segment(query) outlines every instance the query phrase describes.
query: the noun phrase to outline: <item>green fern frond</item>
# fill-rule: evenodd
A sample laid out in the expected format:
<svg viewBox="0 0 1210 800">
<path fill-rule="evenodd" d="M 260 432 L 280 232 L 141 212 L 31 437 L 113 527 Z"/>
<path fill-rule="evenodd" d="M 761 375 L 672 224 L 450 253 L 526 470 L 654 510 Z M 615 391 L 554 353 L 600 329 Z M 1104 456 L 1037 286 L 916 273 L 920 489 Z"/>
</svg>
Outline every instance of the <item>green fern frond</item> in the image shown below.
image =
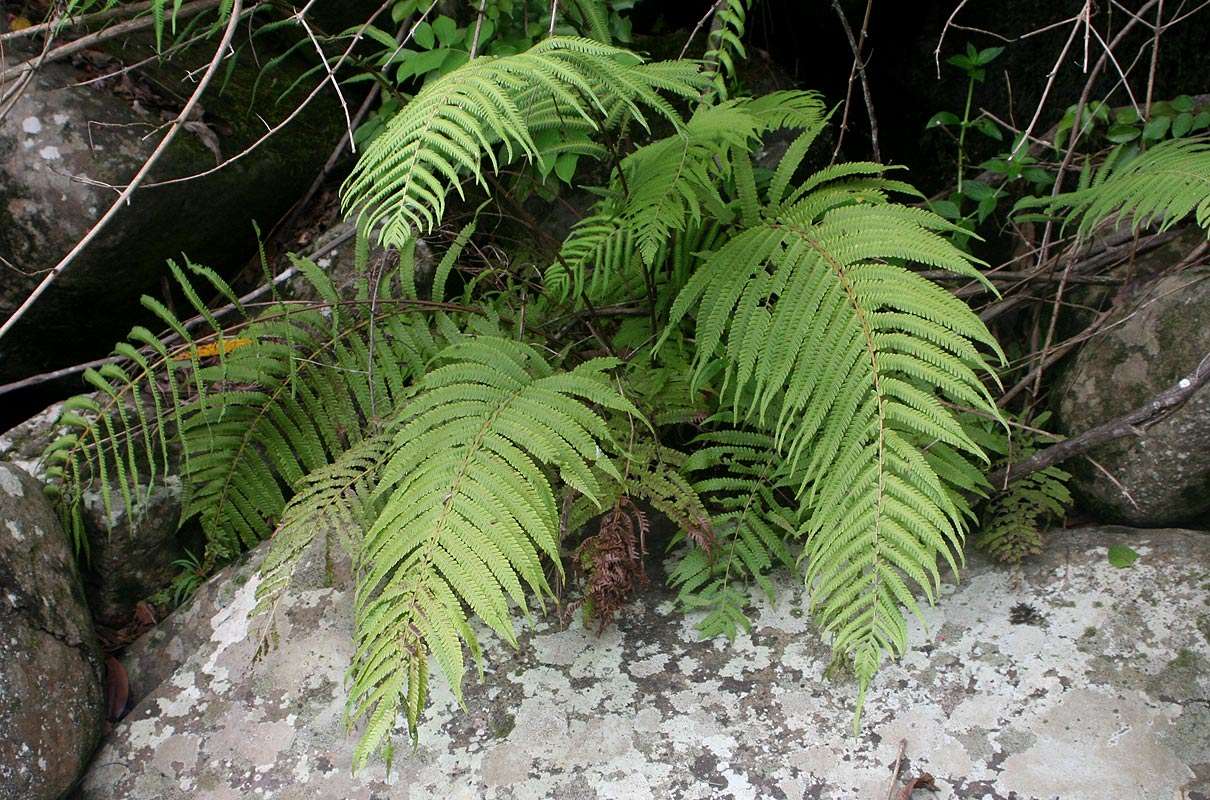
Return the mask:
<svg viewBox="0 0 1210 800">
<path fill-rule="evenodd" d="M 1054 466 L 1017 478 L 1003 491 L 989 501 L 983 512 L 979 533 L 974 542 L 975 546 L 1000 561 L 1013 564 L 1019 563 L 1028 556 L 1041 554 L 1043 545 L 1043 529 L 1064 517 L 1073 499 L 1066 485 L 1072 475 Z"/>
<path fill-rule="evenodd" d="M 585 39 L 550 37 L 521 54 L 502 57 L 479 57 L 428 85 L 394 117 L 366 149 L 342 189 L 344 210 L 357 216 L 367 231 L 382 227 L 378 237 L 384 245 L 399 246 L 412 237 L 430 232 L 441 220 L 449 191 L 459 191 L 464 177 L 483 184 L 483 159 L 498 169 L 500 159 L 541 158 L 529 117 L 532 107 L 550 102 L 563 120 L 580 120 L 597 131 L 600 117 L 614 122 L 629 117 L 646 126 L 642 105 L 679 124 L 677 114 L 659 92 L 691 97 L 698 82 L 696 67 L 688 63 L 646 64 L 626 51 Z"/>
<path fill-rule="evenodd" d="M 746 58 L 746 50 L 742 41 L 751 0 L 720 0 L 715 11 L 715 18 L 707 40 L 705 59 L 709 67 L 708 74 L 711 81 L 711 94 L 719 99 L 727 100 L 729 85 L 734 83 L 737 72 L 736 60 Z"/>
<path fill-rule="evenodd" d="M 725 227 L 735 222 L 737 205 L 747 225 L 754 221 L 756 188 L 747 154 L 757 146 L 763 133 L 780 128 L 806 128 L 802 141 L 808 145 L 826 120 L 826 113 L 817 93 L 788 90 L 757 99 L 746 98 L 698 108 L 682 130 L 644 146 L 624 158 L 604 200 L 594 205 L 593 212 L 576 226 L 565 241 L 559 258 L 546 271 L 547 286 L 561 299 L 575 298 L 584 293 L 595 301 L 602 301 L 610 289 L 621 291 L 628 285 L 643 286 L 642 269 L 655 274 L 654 283 L 661 285 L 664 277 L 656 270 L 671 258 L 687 278 L 691 268 L 685 265 L 696 254 L 711 249 Z M 734 176 L 736 200 L 723 195 Z M 674 289 L 684 283 L 674 280 Z"/>
<path fill-rule="evenodd" d="M 605 421 L 587 403 L 636 416 L 638 411 L 611 387 L 604 373 L 619 362 L 597 358 L 566 372 L 554 372 L 533 347 L 497 337 L 476 336 L 443 349 L 394 423 L 390 456 L 376 490 L 384 508 L 363 539 L 356 603 L 356 652 L 349 705 L 352 719 L 368 717 L 369 723 L 354 759 L 363 764 L 392 726 L 397 710 L 403 709 L 413 735 L 426 694 L 428 658 L 432 655 L 458 697 L 465 668 L 463 645 L 476 649 L 476 639 L 468 623 L 467 608 L 508 643 L 515 643 L 509 604 L 527 608 L 527 591 L 540 597 L 551 592 L 539 561 L 543 555 L 558 561 L 559 514 L 546 468 L 556 471 L 562 481 L 591 499 L 603 494 L 594 469 L 618 477 L 605 451 L 611 436 Z"/>
<path fill-rule="evenodd" d="M 185 474 L 189 490 L 183 512 L 185 519 L 197 515 L 208 540 L 208 549 L 219 561 L 261 541 L 272 532 L 293 488 L 299 486 L 308 474 L 332 462 L 395 407 L 412 380 L 440 347 L 424 319 L 399 313 L 390 280 L 381 281 L 376 302 L 384 311 L 373 315 L 369 302 L 343 305 L 327 277 L 310 260 L 294 259 L 294 264 L 316 287 L 328 306 L 265 315 L 242 329 L 245 346 L 232 351 L 223 361 L 200 372 L 207 384 L 220 387 L 186 407 L 181 433 L 188 459 Z"/>
<path fill-rule="evenodd" d="M 1050 204 L 1053 210 L 1067 210 L 1068 222 L 1078 222 L 1078 235 L 1084 239 L 1108 219 L 1130 220 L 1134 230 L 1155 225 L 1164 231 L 1193 213 L 1197 225 L 1210 234 L 1210 138 L 1197 137 L 1169 140 L 1157 144 L 1124 164 L 1108 163 L 1094 176 L 1088 185 L 1075 191 L 1057 196 Z"/>
<path fill-rule="evenodd" d="M 796 534 L 800 524 L 800 510 L 787 506 L 781 494 L 792 493 L 794 488 L 770 436 L 755 431 L 723 430 L 701 436 L 684 469 L 704 475 L 693 486 L 716 510 L 710 519 L 717 535 L 713 549 L 687 544 L 669 574 L 669 585 L 678 590 L 677 602 L 685 609 L 706 612 L 697 627 L 704 639 L 722 635 L 733 639 L 739 630 L 751 627 L 743 608 L 748 600 L 747 584 L 755 583 L 771 601 L 777 593 L 767 574 L 777 566 L 792 568 L 796 560 L 790 541 Z M 679 536 L 672 544 L 684 541 Z"/>
<path fill-rule="evenodd" d="M 318 535 L 335 535 L 351 554 L 355 554 L 362 533 L 377 516 L 372 498 L 377 477 L 386 461 L 390 439 L 381 433 L 364 439 L 341 454 L 333 464 L 318 468 L 305 477 L 282 512 L 282 518 L 273 533 L 269 550 L 259 568 L 260 581 L 256 593 L 257 603 L 252 615 L 274 609 L 288 587 L 301 557 Z"/>
<path fill-rule="evenodd" d="M 801 470 L 801 489 L 812 512 L 804 524 L 806 575 L 816 613 L 837 651 L 852 655 L 861 689 L 858 705 L 885 652 L 901 653 L 907 644 L 902 607 L 917 613 L 917 591 L 932 600 L 939 585 L 938 557 L 956 567 L 966 520 L 923 450 L 936 441 L 976 459 L 986 458 L 941 399 L 968 405 L 998 419 L 998 413 L 977 372 L 989 372 L 976 344 L 1001 354 L 992 336 L 966 305 L 899 264 L 922 264 L 980 279 L 970 259 L 941 235 L 953 228 L 936 214 L 887 202 L 899 184 L 881 177 L 878 165 L 856 166 L 807 180 L 786 205 L 768 209 L 766 221 L 741 233 L 707 257 L 674 302 L 669 329 L 695 309 L 698 375 L 721 354 L 734 417 L 767 427 L 793 471 Z"/>
</svg>

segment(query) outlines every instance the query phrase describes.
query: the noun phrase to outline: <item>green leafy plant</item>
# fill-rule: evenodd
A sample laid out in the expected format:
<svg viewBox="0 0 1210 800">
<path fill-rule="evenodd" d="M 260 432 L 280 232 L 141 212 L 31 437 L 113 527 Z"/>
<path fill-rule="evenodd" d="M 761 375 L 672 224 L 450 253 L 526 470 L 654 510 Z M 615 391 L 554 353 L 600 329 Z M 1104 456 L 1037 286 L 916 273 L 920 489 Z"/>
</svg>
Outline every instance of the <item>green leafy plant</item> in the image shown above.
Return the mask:
<svg viewBox="0 0 1210 800">
<path fill-rule="evenodd" d="M 1028 557 L 1041 554 L 1044 546 L 1043 532 L 1057 522 L 1061 522 L 1071 506 L 1072 498 L 1067 485 L 1071 478 L 1069 473 L 1053 465 L 1015 479 L 1006 486 L 992 486 L 990 496 L 978 503 L 976 509 L 980 522 L 974 545 L 999 561 L 1016 564 Z M 995 466 L 1005 467 L 1030 456 L 1046 441 L 1053 441 L 1053 435 L 1044 437 L 1039 433 L 1048 420 L 1049 413 L 1045 412 L 1029 420 L 1029 426 L 1014 420 L 1011 436 L 992 424 L 971 425 L 969 429 L 985 450 L 996 454 Z"/>
<path fill-rule="evenodd" d="M 187 324 L 154 301 L 146 302 L 173 333 L 175 345 L 138 328 L 118 351 L 126 361 L 88 374 L 101 397 L 71 401 L 64 420 L 73 430 L 48 453 L 69 518 L 90 486 L 135 503 L 150 463 L 167 470 L 171 444 L 182 444 L 187 517 L 202 520 L 210 566 L 271 536 L 257 599 L 261 611 L 275 608 L 314 537 L 334 530 L 357 566 L 349 716 L 366 724 L 355 760 L 361 764 L 390 737 L 401 712 L 413 736 L 426 701 L 431 658 L 458 696 L 469 660 L 481 658 L 473 620 L 515 645 L 514 612 L 544 606 L 564 572 L 562 543 L 594 515 L 604 515 L 577 552 L 595 620 L 622 613 L 648 524 L 642 501 L 677 524 L 671 582 L 705 635 L 734 635 L 745 626 L 750 586 L 772 593 L 771 570 L 798 569 L 819 625 L 858 679 L 857 713 L 881 661 L 907 648 L 907 615 L 938 596 L 942 563 L 957 571 L 972 512 L 963 494 L 980 488 L 987 458 L 954 406 L 1000 418 L 984 381 L 995 381 L 987 359 L 1002 357 L 994 338 L 966 305 L 918 273 L 924 267 L 982 281 L 979 264 L 951 241 L 961 229 L 936 213 L 898 201 L 920 195 L 881 163 L 840 163 L 806 175 L 803 159 L 829 118 L 819 96 L 801 90 L 723 99 L 708 67 L 695 62 L 647 63 L 633 53 L 586 38 L 553 36 L 513 55 L 482 55 L 428 81 L 365 148 L 344 189 L 345 209 L 358 224 L 360 253 L 374 240 L 400 253 L 399 267 L 384 274 L 368 269 L 351 296 L 341 295 L 311 261 L 295 261 L 320 300 L 246 309 L 215 273 L 195 265 L 173 270 L 198 317 Z M 417 240 L 437 233 L 465 183 L 474 182 L 500 202 L 504 168 L 526 172 L 569 150 L 612 162 L 597 200 L 532 280 L 459 264 L 460 235 L 421 298 L 413 273 Z M 792 142 L 776 165 L 752 163 L 765 135 L 788 130 Z M 230 301 L 221 316 L 203 303 L 195 281 Z M 600 143 L 614 134 L 643 142 L 623 155 Z"/>
</svg>

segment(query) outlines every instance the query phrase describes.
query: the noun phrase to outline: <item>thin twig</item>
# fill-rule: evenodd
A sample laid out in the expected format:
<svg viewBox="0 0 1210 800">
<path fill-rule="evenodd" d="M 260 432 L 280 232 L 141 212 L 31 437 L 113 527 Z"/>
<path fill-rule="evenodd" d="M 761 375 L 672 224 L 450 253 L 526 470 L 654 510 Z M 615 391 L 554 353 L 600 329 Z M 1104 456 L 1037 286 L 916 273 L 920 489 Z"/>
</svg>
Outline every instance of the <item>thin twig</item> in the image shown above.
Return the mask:
<svg viewBox="0 0 1210 800">
<path fill-rule="evenodd" d="M 119 6 L 79 16 L 71 17 L 61 14 L 51 20 L 21 29 L 0 34 L 0 45 L 8 41 L 40 34 L 46 32 L 55 35 L 68 27 L 85 27 L 112 19 L 135 16 L 151 8 L 153 3 L 149 0 L 143 2 Z"/>
<path fill-rule="evenodd" d="M 251 153 L 291 123 L 319 94 L 327 84 L 327 80 L 319 82 L 303 100 L 280 122 L 268 128 L 263 135 L 240 152 L 211 168 L 189 175 L 147 183 L 147 188 L 151 188 L 182 183 L 208 176 L 222 170 Z M 365 29 L 392 4 L 392 0 L 387 0 L 359 29 L 353 36 L 349 45 L 335 63 L 333 69 L 338 71 L 359 41 Z"/>
<path fill-rule="evenodd" d="M 194 91 L 160 142 L 128 185 L 105 213 L 46 276 L 26 299 L 0 327 L 0 340 L 19 321 L 38 299 L 75 259 L 101 232 L 129 201 L 134 192 L 151 171 L 191 115 L 201 96 L 212 81 L 229 48 L 241 15 L 243 0 L 233 0 L 229 19 L 222 38 L 210 63 Z M 201 0 L 208 3 L 212 0 Z"/>
<path fill-rule="evenodd" d="M 837 0 L 833 0 L 832 7 L 839 18 L 854 57 L 849 77 L 848 88 L 846 92 L 845 107 L 836 145 L 832 157 L 834 161 L 839 153 L 847 125 L 849 110 L 849 99 L 855 74 L 860 77 L 864 100 L 869 118 L 871 130 L 872 151 L 876 162 L 881 162 L 878 138 L 878 126 L 866 72 L 866 63 L 863 59 L 864 46 L 867 35 L 873 0 L 867 0 L 862 26 L 859 37 L 855 37 L 846 15 Z"/>
<path fill-rule="evenodd" d="M 953 24 L 954 20 L 969 0 L 960 0 L 944 25 L 939 36 L 937 44 L 934 50 L 934 57 L 937 79 L 941 80 L 940 60 L 940 56 L 945 36 L 948 30 Z"/>
<path fill-rule="evenodd" d="M 357 152 L 353 135 L 353 124 L 347 103 L 333 68 L 329 62 L 325 53 L 304 16 L 304 12 L 299 12 L 296 16 L 316 51 L 327 74 L 329 80 L 337 96 L 346 120 L 348 142 L 352 151 Z"/>
<path fill-rule="evenodd" d="M 35 375 L 0 386 L 0 396 L 82 372 L 110 363 L 118 363 L 124 359 L 117 356 L 110 356 Z M 211 312 L 212 318 L 220 320 L 239 307 L 250 307 L 256 305 L 256 301 L 299 273 L 296 268 L 290 267 L 278 274 L 270 281 L 239 297 L 239 305 L 229 303 Z M 307 257 L 314 260 L 337 248 L 355 234 L 354 226 L 348 225 L 345 229 L 309 253 Z M 189 331 L 207 319 L 199 313 L 181 323 L 184 328 Z M 170 332 L 164 332 L 158 337 L 167 345 L 177 340 Z"/>
<path fill-rule="evenodd" d="M 473 60 L 477 57 L 483 20 L 484 20 L 487 0 L 481 0 L 478 10 L 476 20 L 471 47 L 469 53 L 469 60 Z"/>
<path fill-rule="evenodd" d="M 1161 421 L 1175 411 L 1210 380 L 1210 354 L 1206 354 L 1192 372 L 1158 394 L 1145 404 L 1125 414 L 1063 441 L 1038 451 L 1028 458 L 991 474 L 988 479 L 994 485 L 1005 485 L 1015 479 L 1082 454 L 1095 447 L 1128 436 L 1142 436 L 1147 427 Z"/>
<path fill-rule="evenodd" d="M 906 739 L 901 739 L 892 771 L 890 783 L 887 794 L 887 800 L 894 800 L 895 791 L 897 787 L 903 759 L 906 751 L 907 743 Z"/>
</svg>

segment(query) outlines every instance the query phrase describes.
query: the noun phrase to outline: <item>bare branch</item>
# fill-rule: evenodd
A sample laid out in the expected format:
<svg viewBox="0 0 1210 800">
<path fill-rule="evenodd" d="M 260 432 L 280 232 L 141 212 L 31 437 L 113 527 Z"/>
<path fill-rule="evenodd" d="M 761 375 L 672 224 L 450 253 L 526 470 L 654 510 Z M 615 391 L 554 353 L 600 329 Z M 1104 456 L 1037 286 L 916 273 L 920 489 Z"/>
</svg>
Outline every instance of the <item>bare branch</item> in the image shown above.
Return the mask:
<svg viewBox="0 0 1210 800">
<path fill-rule="evenodd" d="M 1142 436 L 1147 427 L 1158 423 L 1175 411 L 1210 380 L 1210 354 L 1206 354 L 1193 371 L 1140 407 L 1073 437 L 1038 451 L 1028 458 L 993 473 L 987 477 L 993 486 L 1003 486 L 1020 477 L 1083 454 L 1097 446 L 1129 436 Z"/>
</svg>

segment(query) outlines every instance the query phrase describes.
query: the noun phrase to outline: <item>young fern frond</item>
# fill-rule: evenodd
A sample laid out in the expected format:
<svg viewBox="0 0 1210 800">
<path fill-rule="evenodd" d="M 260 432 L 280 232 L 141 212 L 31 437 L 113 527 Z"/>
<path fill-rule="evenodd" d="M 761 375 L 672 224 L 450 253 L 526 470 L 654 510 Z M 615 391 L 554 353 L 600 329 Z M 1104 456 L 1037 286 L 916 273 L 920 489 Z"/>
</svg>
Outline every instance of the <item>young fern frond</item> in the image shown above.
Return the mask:
<svg viewBox="0 0 1210 800">
<path fill-rule="evenodd" d="M 477 653 L 477 641 L 468 623 L 466 608 L 507 642 L 516 644 L 509 604 L 527 608 L 527 590 L 540 598 L 551 591 L 539 560 L 545 555 L 558 562 L 559 515 L 546 469 L 591 499 L 603 495 L 594 470 L 619 477 L 605 452 L 611 437 L 605 421 L 587 403 L 637 416 L 637 410 L 611 387 L 604 373 L 619 362 L 597 358 L 566 372 L 554 372 L 535 349 L 517 341 L 480 335 L 444 348 L 392 425 L 390 453 L 376 489 L 383 509 L 362 539 L 355 607 L 356 643 L 349 704 L 351 718 L 370 718 L 354 760 L 363 764 L 393 726 L 396 713 L 402 707 L 413 735 L 426 697 L 428 659 L 431 654 L 459 698 L 465 667 L 463 645 Z"/>
<path fill-rule="evenodd" d="M 776 565 L 792 569 L 796 561 L 790 541 L 796 534 L 800 523 L 800 510 L 787 506 L 781 494 L 794 494 L 783 460 L 769 435 L 753 431 L 721 430 L 702 436 L 684 468 L 703 475 L 693 486 L 716 510 L 710 518 L 716 532 L 715 547 L 707 549 L 688 543 L 670 572 L 668 584 L 678 590 L 678 602 L 684 609 L 706 611 L 697 628 L 704 639 L 722 635 L 732 640 L 741 628 L 747 631 L 751 626 L 744 610 L 749 598 L 745 585 L 754 581 L 771 600 L 776 592 L 767 575 Z M 674 544 L 685 539 L 679 535 Z"/>
<path fill-rule="evenodd" d="M 367 147 L 342 190 L 345 211 L 357 216 L 366 230 L 380 229 L 381 244 L 398 247 L 411 238 L 431 232 L 444 214 L 446 197 L 468 177 L 484 185 L 482 160 L 499 169 L 498 145 L 507 161 L 523 155 L 533 161 L 541 157 L 533 129 L 551 121 L 553 111 L 560 120 L 577 120 L 598 131 L 601 118 L 613 125 L 631 117 L 646 126 L 642 105 L 678 124 L 677 114 L 659 92 L 691 97 L 699 83 L 696 67 L 688 63 L 646 64 L 629 52 L 585 39 L 552 36 L 517 55 L 498 57 L 481 56 L 424 87 Z"/>
<path fill-rule="evenodd" d="M 208 386 L 201 377 L 202 359 L 220 358 L 249 343 L 246 338 L 226 336 L 224 328 L 204 304 L 183 270 L 170 260 L 169 268 L 188 300 L 199 312 L 197 324 L 189 327 L 160 302 L 146 296 L 142 302 L 182 343 L 171 347 L 145 327 L 135 326 L 126 342 L 119 343 L 113 352 L 124 361 L 85 371 L 84 380 L 96 395 L 82 395 L 66 400 L 58 423 L 68 431 L 51 443 L 45 454 L 49 493 L 55 498 L 79 553 L 88 550 L 82 509 L 86 491 L 96 489 L 107 519 L 113 519 L 119 500 L 137 525 L 145 487 L 174 468 L 176 437 L 185 424 L 184 411 L 189 397 L 205 399 Z M 230 286 L 211 270 L 186 261 L 186 268 L 214 291 L 233 302 L 236 313 L 247 317 Z"/>
<path fill-rule="evenodd" d="M 257 587 L 257 604 L 251 615 L 274 609 L 287 589 L 302 556 L 317 536 L 334 534 L 351 554 L 355 554 L 362 534 L 377 516 L 377 508 L 373 500 L 374 486 L 389 453 L 390 436 L 379 433 L 363 439 L 340 455 L 334 463 L 318 468 L 307 475 L 281 513 L 282 518 L 273 533 L 269 549 L 259 568 L 260 582 Z"/>
<path fill-rule="evenodd" d="M 1056 467 L 1052 466 L 1015 479 L 1005 490 L 988 501 L 983 511 L 979 533 L 974 542 L 975 546 L 999 561 L 1016 564 L 1028 556 L 1041 554 L 1043 545 L 1043 530 L 1045 526 L 1064 517 L 1072 499 L 1067 484 L 1072 475 Z"/>
<path fill-rule="evenodd" d="M 1156 225 L 1162 230 L 1169 228 L 1193 213 L 1197 225 L 1210 234 L 1210 139 L 1203 137 L 1166 140 L 1141 153 L 1125 164 L 1108 163 L 1092 177 L 1088 184 L 1075 191 L 1059 195 L 1049 205 L 1054 210 L 1066 210 L 1068 222 L 1078 222 L 1078 236 L 1086 238 L 1108 219 L 1130 220 L 1133 230 Z"/>
<path fill-rule="evenodd" d="M 718 0 L 713 23 L 707 39 L 707 49 L 705 55 L 710 81 L 710 93 L 719 99 L 727 100 L 729 84 L 734 83 L 736 75 L 736 61 L 747 57 L 742 40 L 745 30 L 748 10 L 752 0 Z"/>
<path fill-rule="evenodd" d="M 879 165 L 842 165 L 805 180 L 782 205 L 764 208 L 761 221 L 707 256 L 673 304 L 669 329 L 695 310 L 696 373 L 721 355 L 734 417 L 768 429 L 792 471 L 801 471 L 801 489 L 812 512 L 804 523 L 806 578 L 817 616 L 838 652 L 851 656 L 860 685 L 858 708 L 885 652 L 900 654 L 907 645 L 902 607 L 917 612 L 916 591 L 932 600 L 941 580 L 935 563 L 940 556 L 955 567 L 966 521 L 944 480 L 926 458 L 924 447 L 936 441 L 976 459 L 986 459 L 941 398 L 967 405 L 998 419 L 998 412 L 976 371 L 989 371 L 976 344 L 1001 354 L 995 340 L 967 306 L 899 264 L 918 263 L 981 280 L 970 259 L 939 234 L 952 227 L 933 213 L 889 203 L 887 196 L 903 185 L 883 178 Z"/>
</svg>

